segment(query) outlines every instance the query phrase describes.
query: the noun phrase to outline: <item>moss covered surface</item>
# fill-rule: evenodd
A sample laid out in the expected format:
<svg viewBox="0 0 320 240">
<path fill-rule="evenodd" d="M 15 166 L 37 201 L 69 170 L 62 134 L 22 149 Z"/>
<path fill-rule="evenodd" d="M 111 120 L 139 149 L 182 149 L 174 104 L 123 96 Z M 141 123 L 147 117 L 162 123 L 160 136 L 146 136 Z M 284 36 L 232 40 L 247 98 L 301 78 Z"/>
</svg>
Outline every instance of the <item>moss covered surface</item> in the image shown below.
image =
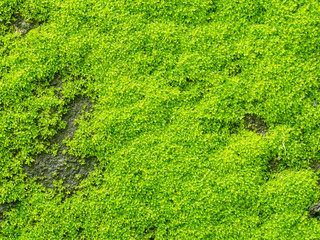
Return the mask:
<svg viewBox="0 0 320 240">
<path fill-rule="evenodd" d="M 319 239 L 320 229 L 317 214 L 310 215 L 308 209 L 320 199 L 318 167 L 320 160 L 320 107 L 320 2 L 315 0 L 264 1 L 204 0 L 149 0 L 128 1 L 124 0 L 1 0 L 0 6 L 0 239 Z"/>
</svg>

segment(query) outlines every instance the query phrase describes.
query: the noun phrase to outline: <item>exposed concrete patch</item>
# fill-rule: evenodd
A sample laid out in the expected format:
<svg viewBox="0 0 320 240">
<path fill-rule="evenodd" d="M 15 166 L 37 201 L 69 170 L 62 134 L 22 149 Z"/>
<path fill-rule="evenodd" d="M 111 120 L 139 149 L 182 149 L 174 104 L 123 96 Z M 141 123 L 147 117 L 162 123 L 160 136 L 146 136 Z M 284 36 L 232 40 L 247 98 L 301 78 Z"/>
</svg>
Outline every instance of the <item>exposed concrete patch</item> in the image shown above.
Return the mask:
<svg viewBox="0 0 320 240">
<path fill-rule="evenodd" d="M 246 114 L 244 118 L 243 117 L 244 123 L 244 127 L 249 130 L 252 131 L 254 131 L 261 135 L 262 135 L 265 137 L 268 132 L 268 128 L 266 124 L 263 119 L 259 117 L 255 114 Z"/>
<path fill-rule="evenodd" d="M 31 166 L 25 166 L 24 169 L 28 176 L 32 178 L 37 177 L 40 182 L 47 188 L 54 188 L 54 180 L 62 180 L 64 185 L 70 192 L 79 184 L 80 180 L 86 178 L 91 170 L 92 172 L 97 161 L 94 157 L 85 159 L 69 154 L 66 145 L 62 142 L 67 138 L 72 139 L 78 126 L 75 124 L 75 120 L 80 118 L 83 112 L 90 112 L 94 109 L 90 100 L 78 94 L 69 106 L 69 111 L 63 115 L 62 120 L 66 123 L 66 127 L 58 131 L 58 132 L 53 138 L 50 143 L 49 151 L 40 154 L 34 157 L 34 161 Z M 62 80 L 57 78 L 51 84 L 57 88 L 57 97 L 61 97 L 60 89 L 62 88 Z"/>
</svg>

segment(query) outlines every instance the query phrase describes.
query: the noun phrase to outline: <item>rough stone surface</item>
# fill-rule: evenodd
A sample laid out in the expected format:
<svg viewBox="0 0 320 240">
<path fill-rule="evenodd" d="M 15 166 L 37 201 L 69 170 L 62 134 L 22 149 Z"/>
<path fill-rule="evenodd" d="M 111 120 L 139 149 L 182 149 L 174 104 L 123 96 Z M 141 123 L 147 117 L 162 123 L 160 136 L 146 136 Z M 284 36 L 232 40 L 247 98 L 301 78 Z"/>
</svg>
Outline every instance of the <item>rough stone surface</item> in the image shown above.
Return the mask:
<svg viewBox="0 0 320 240">
<path fill-rule="evenodd" d="M 320 202 L 319 202 L 315 204 L 310 207 L 309 208 L 309 212 L 311 217 L 318 217 L 320 214 Z"/>
<path fill-rule="evenodd" d="M 17 15 L 15 18 L 16 20 L 12 25 L 14 30 L 19 33 L 20 33 L 23 38 L 30 30 L 35 28 L 40 24 L 37 22 L 33 22 L 31 23 L 25 20 L 21 15 Z"/>
<path fill-rule="evenodd" d="M 262 135 L 265 137 L 268 132 L 268 128 L 266 124 L 263 119 L 254 114 L 246 114 L 244 118 L 244 127 L 249 130 L 252 131 L 254 131 L 261 135 Z"/>
<path fill-rule="evenodd" d="M 317 203 L 316 203 L 309 207 L 309 211 L 310 217 L 316 217 L 320 216 L 320 201 Z M 311 169 L 317 174 L 319 174 L 320 170 L 320 163 L 316 161 L 313 161 L 310 165 Z M 320 180 L 318 180 L 318 186 L 320 190 Z"/>
<path fill-rule="evenodd" d="M 4 219 L 3 213 L 9 209 L 8 204 L 0 204 L 0 221 L 1 223 Z"/>
<path fill-rule="evenodd" d="M 32 178 L 37 177 L 40 182 L 47 188 L 54 188 L 54 180 L 58 180 L 62 179 L 64 184 L 69 191 L 71 191 L 78 185 L 80 180 L 87 177 L 90 171 L 94 170 L 94 167 L 96 163 L 96 159 L 94 157 L 85 159 L 81 159 L 81 157 L 74 156 L 69 153 L 66 146 L 62 141 L 67 138 L 72 139 L 77 128 L 75 121 L 77 119 L 82 115 L 82 112 L 91 112 L 93 108 L 90 100 L 78 94 L 70 105 L 69 110 L 66 114 L 63 115 L 62 120 L 66 123 L 66 127 L 58 131 L 58 132 L 51 141 L 51 145 L 48 149 L 52 150 L 57 149 L 57 152 L 54 156 L 53 151 L 49 151 L 49 153 L 44 152 L 34 157 L 34 161 L 31 166 L 24 166 L 24 169 L 28 176 Z M 52 82 L 52 85 L 57 88 L 57 95 L 62 86 L 62 81 L 59 79 Z M 85 164 L 81 164 L 79 160 L 84 160 Z"/>
<path fill-rule="evenodd" d="M 320 163 L 316 161 L 315 161 L 311 163 L 311 167 L 315 172 L 319 172 L 320 170 Z"/>
<path fill-rule="evenodd" d="M 16 21 L 13 25 L 15 30 L 16 31 L 22 34 L 23 35 L 24 35 L 30 31 L 31 27 L 31 25 L 24 19 L 20 16 L 18 16 Z"/>
</svg>

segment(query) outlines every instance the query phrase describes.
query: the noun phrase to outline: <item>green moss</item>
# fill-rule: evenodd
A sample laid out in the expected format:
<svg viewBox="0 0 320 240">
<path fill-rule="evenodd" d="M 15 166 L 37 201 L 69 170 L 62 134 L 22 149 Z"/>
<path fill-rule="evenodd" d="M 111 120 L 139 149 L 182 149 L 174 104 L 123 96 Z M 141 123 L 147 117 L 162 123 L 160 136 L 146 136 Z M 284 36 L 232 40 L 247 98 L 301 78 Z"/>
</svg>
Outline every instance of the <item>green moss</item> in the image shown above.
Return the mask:
<svg viewBox="0 0 320 240">
<path fill-rule="evenodd" d="M 1 1 L 0 6 L 0 148 L 0 203 L 12 204 L 0 226 L 0 236 L 4 239 L 261 239 L 317 239 L 320 229 L 317 220 L 308 216 L 308 208 L 319 200 L 318 175 L 310 166 L 319 159 L 319 60 L 319 3 L 315 1 L 179 1 L 80 1 L 70 0 L 62 1 L 27 0 L 23 1 Z M 55 134 L 66 126 L 61 117 L 68 111 L 70 103 L 80 94 L 93 102 L 93 111 L 78 119 L 74 137 L 63 140 L 69 152 L 83 160 L 96 157 L 100 165 L 85 178 L 79 175 L 80 185 L 70 193 L 62 179 L 55 181 L 55 189 L 48 190 L 24 172 L 25 165 L 31 165 L 36 155 L 48 150 Z M 27 21 L 40 23 L 22 37 L 12 26 L 18 15 Z M 261 120 L 268 132 L 264 138 L 257 128 Z"/>
</svg>

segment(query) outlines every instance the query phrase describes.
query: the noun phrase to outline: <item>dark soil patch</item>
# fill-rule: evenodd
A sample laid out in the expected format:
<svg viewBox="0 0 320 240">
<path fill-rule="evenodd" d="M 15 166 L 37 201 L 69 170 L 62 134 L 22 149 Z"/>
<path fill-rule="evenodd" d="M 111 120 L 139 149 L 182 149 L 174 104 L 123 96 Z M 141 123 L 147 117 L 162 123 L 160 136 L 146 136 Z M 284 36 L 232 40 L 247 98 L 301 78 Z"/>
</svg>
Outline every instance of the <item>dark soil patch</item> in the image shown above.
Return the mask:
<svg viewBox="0 0 320 240">
<path fill-rule="evenodd" d="M 69 106 L 69 111 L 62 116 L 62 120 L 66 123 L 66 127 L 58 131 L 58 132 L 53 138 L 50 143 L 49 151 L 40 154 L 34 157 L 34 161 L 31 166 L 25 166 L 24 169 L 28 176 L 32 178 L 36 177 L 47 188 L 54 188 L 54 180 L 62 180 L 65 187 L 70 191 L 71 191 L 79 184 L 80 180 L 86 178 L 91 170 L 92 172 L 97 161 L 94 157 L 84 159 L 80 157 L 71 155 L 68 151 L 66 145 L 62 142 L 67 138 L 72 139 L 77 128 L 75 120 L 80 118 L 84 112 L 90 112 L 94 109 L 90 100 L 78 94 Z M 59 94 L 62 83 L 61 78 L 52 82 L 52 85 L 56 87 Z"/>
<path fill-rule="evenodd" d="M 243 117 L 244 123 L 244 127 L 248 130 L 256 132 L 261 135 L 265 137 L 268 132 L 268 128 L 264 120 L 256 115 L 257 114 L 246 114 L 244 118 Z"/>
</svg>

